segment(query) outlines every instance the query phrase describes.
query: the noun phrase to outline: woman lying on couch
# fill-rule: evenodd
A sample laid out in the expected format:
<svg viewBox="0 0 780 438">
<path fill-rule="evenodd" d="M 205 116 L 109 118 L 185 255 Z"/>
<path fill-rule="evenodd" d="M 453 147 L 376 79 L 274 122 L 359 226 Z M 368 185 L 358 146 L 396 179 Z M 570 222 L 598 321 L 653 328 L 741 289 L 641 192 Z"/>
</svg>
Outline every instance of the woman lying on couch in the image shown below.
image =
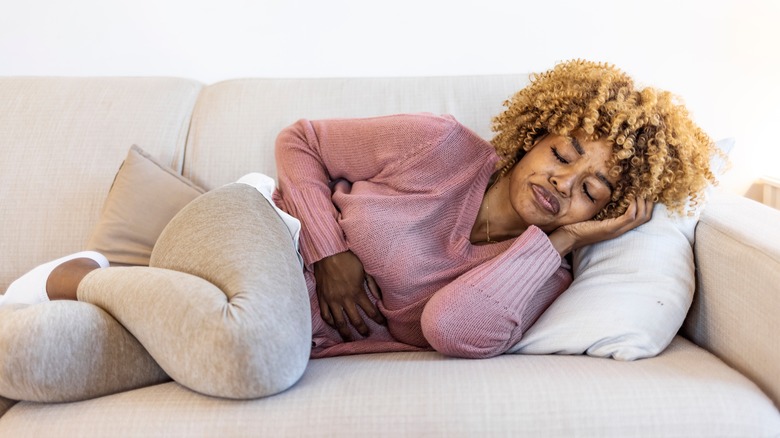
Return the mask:
<svg viewBox="0 0 780 438">
<path fill-rule="evenodd" d="M 276 150 L 279 186 L 269 203 L 255 186 L 256 176 L 212 191 L 193 201 L 170 222 L 156 244 L 149 267 L 101 269 L 109 263 L 100 253 L 82 252 L 39 266 L 9 286 L 2 305 L 76 299 L 99 306 L 123 325 L 172 379 L 204 394 L 235 398 L 263 397 L 286 389 L 301 377 L 308 359 L 358 353 L 431 349 L 458 357 L 483 358 L 505 353 L 572 280 L 565 256 L 576 248 L 618 236 L 650 220 L 653 202 L 661 202 L 680 214 L 714 178 L 708 165 L 715 146 L 667 91 L 636 88 L 629 76 L 609 65 L 573 60 L 532 78 L 532 83 L 506 102 L 507 109 L 494 119 L 495 138 L 489 144 L 451 117 L 425 114 L 299 122 L 280 133 Z M 0 366 L 0 396 L 40 400 L 40 396 L 25 394 L 7 366 Z M 56 363 L 29 364 L 68 371 L 83 366 L 86 358 L 73 358 L 65 345 Z"/>
</svg>

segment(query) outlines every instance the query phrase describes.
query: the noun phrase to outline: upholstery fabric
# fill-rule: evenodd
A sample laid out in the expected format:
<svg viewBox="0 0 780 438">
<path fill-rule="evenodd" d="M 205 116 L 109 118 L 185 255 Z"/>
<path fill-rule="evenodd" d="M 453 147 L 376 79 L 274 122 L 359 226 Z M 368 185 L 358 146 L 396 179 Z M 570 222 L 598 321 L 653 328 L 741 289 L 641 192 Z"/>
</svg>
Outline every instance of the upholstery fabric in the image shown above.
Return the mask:
<svg viewBox="0 0 780 438">
<path fill-rule="evenodd" d="M 87 248 L 101 253 L 113 264 L 148 266 L 154 244 L 168 222 L 188 203 L 204 192 L 204 191 L 166 166 L 158 162 L 137 145 L 133 145 L 115 177 L 106 200 L 98 223 L 93 231 L 87 244 Z"/>
<path fill-rule="evenodd" d="M 11 305 L 0 307 L 0 354 L 3 358 L 3 366 L 0 370 L 0 388 L 4 388 L 1 396 L 16 399 L 46 402 L 56 402 L 80 400 L 163 382 L 170 380 L 133 336 L 104 311 L 90 304 L 71 301 L 53 301 L 32 305 Z"/>
<path fill-rule="evenodd" d="M 502 111 L 502 103 L 528 83 L 528 75 L 496 75 L 486 81 L 484 77 L 476 76 L 429 78 L 274 79 L 248 79 L 227 81 L 208 86 L 203 91 L 193 114 L 183 174 L 201 187 L 209 189 L 231 182 L 250 172 L 260 172 L 276 178 L 273 147 L 276 136 L 282 129 L 303 118 L 314 120 L 326 118 L 363 117 L 404 113 L 431 112 L 435 114 L 450 114 L 485 139 L 492 138 L 490 127 L 492 117 Z"/>
<path fill-rule="evenodd" d="M 233 398 L 252 398 L 272 394 L 286 389 L 300 378 L 308 361 L 311 344 L 311 321 L 307 290 L 290 234 L 274 209 L 255 188 L 244 184 L 229 184 L 203 195 L 190 203 L 171 220 L 157 241 L 148 267 L 119 267 L 93 271 L 81 283 L 78 290 L 79 300 L 95 304 L 113 316 L 135 336 L 164 370 L 176 381 L 194 390 L 210 395 Z"/>
<path fill-rule="evenodd" d="M 56 78 L 0 77 L 0 174 L 3 182 L 0 186 L 0 222 L 5 230 L 0 253 L 0 291 L 5 291 L 12 281 L 38 264 L 83 249 L 89 235 L 96 222 L 112 179 L 131 144 L 141 144 L 151 154 L 178 171 L 182 167 L 184 147 L 190 118 L 201 84 L 190 80 L 162 78 Z"/>
<path fill-rule="evenodd" d="M 482 361 L 446 358 L 436 353 L 387 353 L 311 360 L 302 380 L 289 390 L 269 398 L 241 402 L 200 396 L 172 382 L 76 404 L 43 405 L 21 402 L 2 418 L 6 431 L 17 437 L 48 436 L 52 430 L 67 436 L 291 436 L 302 437 L 429 436 L 456 437 L 491 436 L 698 437 L 774 436 L 780 429 L 780 421 L 770 401 L 752 383 L 702 349 L 679 337 L 658 357 L 631 363 L 584 356 L 528 356 L 508 355 Z M 144 425 L 135 424 L 138 418 L 144 418 Z"/>
<path fill-rule="evenodd" d="M 697 260 L 698 291 L 684 327 L 686 334 L 699 345 L 715 353 L 727 363 L 753 380 L 780 406 L 780 321 L 777 316 L 780 311 L 780 230 L 780 212 L 755 202 L 733 195 L 717 193 L 719 202 L 711 202 L 703 212 L 696 230 L 695 256 Z"/>
</svg>

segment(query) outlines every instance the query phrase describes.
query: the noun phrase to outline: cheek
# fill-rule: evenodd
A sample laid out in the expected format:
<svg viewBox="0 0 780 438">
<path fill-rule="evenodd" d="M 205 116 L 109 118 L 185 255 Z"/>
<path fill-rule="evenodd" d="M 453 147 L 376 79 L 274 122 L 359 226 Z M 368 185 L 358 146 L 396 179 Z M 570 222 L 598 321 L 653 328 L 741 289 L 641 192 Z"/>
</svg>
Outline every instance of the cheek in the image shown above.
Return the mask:
<svg viewBox="0 0 780 438">
<path fill-rule="evenodd" d="M 603 207 L 600 203 L 594 204 L 589 201 L 581 201 L 572 204 L 571 214 L 572 212 L 572 219 L 578 222 L 584 221 L 592 219 L 600 212 Z"/>
<path fill-rule="evenodd" d="M 529 176 L 533 174 L 533 170 L 528 168 L 527 163 L 528 165 L 527 155 L 526 157 L 514 165 L 512 169 L 509 172 L 510 179 L 521 179 Z"/>
</svg>

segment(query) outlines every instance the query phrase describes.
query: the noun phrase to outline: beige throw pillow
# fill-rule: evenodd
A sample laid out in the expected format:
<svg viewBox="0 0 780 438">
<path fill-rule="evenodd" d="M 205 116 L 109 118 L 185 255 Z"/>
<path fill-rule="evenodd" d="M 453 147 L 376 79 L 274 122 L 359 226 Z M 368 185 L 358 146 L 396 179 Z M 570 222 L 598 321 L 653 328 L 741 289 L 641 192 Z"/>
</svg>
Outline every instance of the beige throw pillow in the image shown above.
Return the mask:
<svg viewBox="0 0 780 438">
<path fill-rule="evenodd" d="M 167 167 L 160 164 L 136 145 L 133 145 L 116 175 L 104 205 L 100 219 L 88 241 L 87 248 L 103 253 L 112 264 L 135 265 L 148 265 L 152 250 L 159 235 L 168 223 L 184 206 L 205 191 Z"/>
</svg>

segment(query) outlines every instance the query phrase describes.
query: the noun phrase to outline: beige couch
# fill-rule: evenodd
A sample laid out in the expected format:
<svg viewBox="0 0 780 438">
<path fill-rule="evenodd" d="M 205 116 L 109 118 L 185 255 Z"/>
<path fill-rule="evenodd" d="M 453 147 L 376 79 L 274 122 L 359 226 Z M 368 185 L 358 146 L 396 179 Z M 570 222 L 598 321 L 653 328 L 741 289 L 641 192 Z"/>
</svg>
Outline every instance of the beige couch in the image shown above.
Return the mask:
<svg viewBox="0 0 780 438">
<path fill-rule="evenodd" d="M 684 327 L 666 351 L 656 358 L 628 362 L 584 356 L 544 355 L 507 355 L 487 360 L 456 360 L 433 352 L 362 355 L 311 361 L 301 381 L 285 392 L 263 400 L 235 401 L 202 396 L 172 382 L 76 403 L 43 404 L 0 399 L 0 436 L 622 436 L 732 436 L 737 437 L 780 436 L 780 251 L 780 213 L 743 198 L 719 193 L 712 198 L 696 230 L 697 295 Z M 503 100 L 527 82 L 521 75 L 482 77 L 374 79 L 238 79 L 207 86 L 194 81 L 168 78 L 0 78 L 0 250 L 0 290 L 37 263 L 82 249 L 99 217 L 109 186 L 130 145 L 135 143 L 206 189 L 215 188 L 253 170 L 275 175 L 272 146 L 278 130 L 300 118 L 347 117 L 423 111 L 450 114 L 488 139 L 490 116 L 500 111 Z"/>
</svg>

